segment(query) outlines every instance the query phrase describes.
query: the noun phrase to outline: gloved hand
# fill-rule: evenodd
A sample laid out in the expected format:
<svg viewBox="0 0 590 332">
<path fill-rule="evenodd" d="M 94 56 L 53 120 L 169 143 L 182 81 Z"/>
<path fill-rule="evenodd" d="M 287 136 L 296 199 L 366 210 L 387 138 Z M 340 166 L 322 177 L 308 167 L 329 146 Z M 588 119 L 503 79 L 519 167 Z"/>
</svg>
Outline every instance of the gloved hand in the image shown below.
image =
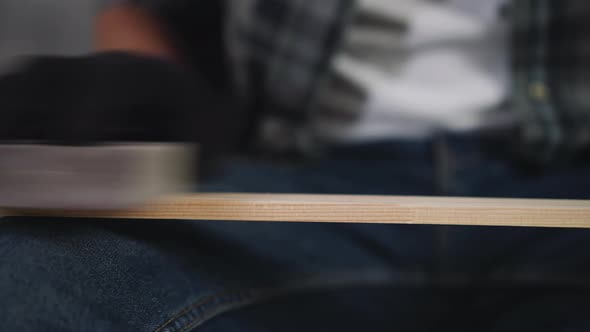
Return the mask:
<svg viewBox="0 0 590 332">
<path fill-rule="evenodd" d="M 72 145 L 111 142 L 198 142 L 211 151 L 218 151 L 229 146 L 235 137 L 240 121 L 235 112 L 239 109 L 230 103 L 231 99 L 214 91 L 194 73 L 180 66 L 159 59 L 115 52 L 79 57 L 40 57 L 31 59 L 23 68 L 0 78 L 0 141 L 25 142 Z"/>
<path fill-rule="evenodd" d="M 25 66 L 0 78 L 0 207 L 109 209 L 138 204 L 166 193 L 194 188 L 193 179 L 203 177 L 217 171 L 218 157 L 232 146 L 240 125 L 239 110 L 227 95 L 215 90 L 195 73 L 185 68 L 162 60 L 123 53 L 106 53 L 81 57 L 40 57 L 31 59 Z M 194 151 L 183 144 L 161 149 L 161 145 L 138 146 L 134 143 L 199 143 L 197 156 L 188 156 Z M 112 143 L 129 143 L 121 146 Z"/>
</svg>

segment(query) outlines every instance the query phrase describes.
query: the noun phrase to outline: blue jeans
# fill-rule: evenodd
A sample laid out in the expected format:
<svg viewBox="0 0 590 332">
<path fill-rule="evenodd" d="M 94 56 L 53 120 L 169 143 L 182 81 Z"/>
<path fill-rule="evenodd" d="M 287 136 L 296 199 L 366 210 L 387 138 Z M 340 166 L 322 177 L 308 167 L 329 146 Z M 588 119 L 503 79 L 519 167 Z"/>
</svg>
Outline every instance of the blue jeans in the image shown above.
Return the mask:
<svg viewBox="0 0 590 332">
<path fill-rule="evenodd" d="M 79 220 L 52 218 L 5 218 L 0 220 L 0 331 L 316 331 L 400 330 L 427 331 L 449 329 L 471 331 L 588 331 L 590 325 L 590 231 L 559 229 L 327 224 L 295 224 L 188 221 Z M 249 161 L 236 161 L 224 176 L 202 186 L 203 191 L 279 192 L 358 194 L 449 195 L 519 197 L 590 198 L 590 164 L 566 165 L 533 175 L 524 173 L 501 156 L 484 151 L 473 137 L 447 138 L 439 142 L 386 142 L 336 148 L 322 159 L 296 167 Z"/>
</svg>

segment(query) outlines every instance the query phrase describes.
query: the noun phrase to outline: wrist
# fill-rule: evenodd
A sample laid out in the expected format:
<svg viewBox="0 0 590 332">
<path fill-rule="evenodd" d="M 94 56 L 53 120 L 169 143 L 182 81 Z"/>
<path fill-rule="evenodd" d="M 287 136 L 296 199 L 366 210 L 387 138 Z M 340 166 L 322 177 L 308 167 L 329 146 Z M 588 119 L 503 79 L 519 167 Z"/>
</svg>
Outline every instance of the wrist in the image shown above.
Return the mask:
<svg viewBox="0 0 590 332">
<path fill-rule="evenodd" d="M 95 24 L 95 34 L 94 38 L 96 51 L 101 52 L 107 52 L 118 51 L 160 58 L 175 62 L 181 62 L 181 54 L 173 44 L 172 39 L 166 28 L 162 22 L 146 10 L 136 6 L 126 5 L 119 5 L 107 9 L 98 15 Z"/>
</svg>

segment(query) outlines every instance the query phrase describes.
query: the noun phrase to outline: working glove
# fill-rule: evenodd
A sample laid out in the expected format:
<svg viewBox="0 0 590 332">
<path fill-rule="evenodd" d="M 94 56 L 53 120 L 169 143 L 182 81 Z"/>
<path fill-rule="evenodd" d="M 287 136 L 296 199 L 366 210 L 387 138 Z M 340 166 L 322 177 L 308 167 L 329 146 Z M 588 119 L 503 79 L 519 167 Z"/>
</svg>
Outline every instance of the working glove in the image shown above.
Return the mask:
<svg viewBox="0 0 590 332">
<path fill-rule="evenodd" d="M 154 58 L 121 53 L 105 53 L 96 55 L 79 57 L 40 57 L 32 59 L 22 68 L 0 78 L 0 141 L 30 141 L 71 145 L 116 142 L 195 142 L 214 148 L 230 144 L 236 122 L 235 112 L 237 108 L 228 102 L 228 97 L 214 91 L 193 72 L 178 65 Z"/>
<path fill-rule="evenodd" d="M 0 77 L 0 189 L 0 205 L 36 207 L 108 208 L 134 204 L 179 186 L 168 186 L 183 169 L 176 149 L 133 147 L 137 143 L 180 143 L 173 146 L 199 146 L 192 173 L 200 178 L 215 172 L 221 156 L 233 146 L 240 130 L 239 108 L 234 105 L 230 96 L 213 88 L 194 70 L 156 58 L 115 52 L 77 57 L 39 57 L 28 59 L 25 64 Z"/>
</svg>

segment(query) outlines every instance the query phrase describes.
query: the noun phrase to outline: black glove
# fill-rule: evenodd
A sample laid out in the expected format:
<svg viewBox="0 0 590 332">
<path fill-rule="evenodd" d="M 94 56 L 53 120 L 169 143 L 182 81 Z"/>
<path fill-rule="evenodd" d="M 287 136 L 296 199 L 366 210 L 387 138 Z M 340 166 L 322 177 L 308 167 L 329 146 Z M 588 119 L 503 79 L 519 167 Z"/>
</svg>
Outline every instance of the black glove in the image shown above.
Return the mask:
<svg viewBox="0 0 590 332">
<path fill-rule="evenodd" d="M 240 121 L 236 112 L 238 108 L 231 104 L 231 98 L 213 89 L 199 78 L 198 74 L 162 60 L 123 53 L 105 53 L 86 57 L 41 57 L 32 59 L 25 68 L 0 78 L 0 140 L 16 142 L 38 142 L 71 145 L 126 141 L 137 142 L 197 142 L 212 150 L 219 150 L 233 144 Z"/>
</svg>

